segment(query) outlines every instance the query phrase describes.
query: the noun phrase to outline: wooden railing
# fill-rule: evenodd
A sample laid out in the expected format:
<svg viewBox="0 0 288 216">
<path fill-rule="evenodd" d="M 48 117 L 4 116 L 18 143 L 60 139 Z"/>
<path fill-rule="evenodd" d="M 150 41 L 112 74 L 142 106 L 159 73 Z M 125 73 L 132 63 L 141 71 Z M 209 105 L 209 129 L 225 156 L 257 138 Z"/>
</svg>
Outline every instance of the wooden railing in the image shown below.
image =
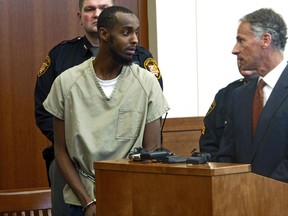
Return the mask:
<svg viewBox="0 0 288 216">
<path fill-rule="evenodd" d="M 50 216 L 52 215 L 51 210 L 52 207 L 51 202 L 51 192 L 50 188 L 44 187 L 38 188 L 28 188 L 22 189 L 4 190 L 0 190 L 0 216 L 38 216 L 36 215 Z"/>
</svg>

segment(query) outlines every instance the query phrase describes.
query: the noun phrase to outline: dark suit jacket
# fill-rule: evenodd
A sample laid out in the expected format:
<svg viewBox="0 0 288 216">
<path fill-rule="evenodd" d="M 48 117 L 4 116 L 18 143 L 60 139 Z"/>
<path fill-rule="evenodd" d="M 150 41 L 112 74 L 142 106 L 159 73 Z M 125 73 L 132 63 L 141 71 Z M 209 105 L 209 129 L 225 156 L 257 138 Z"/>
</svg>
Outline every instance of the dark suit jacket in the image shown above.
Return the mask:
<svg viewBox="0 0 288 216">
<path fill-rule="evenodd" d="M 224 132 L 222 141 L 220 145 L 218 160 L 224 162 L 251 163 L 252 172 L 275 179 L 286 182 L 288 182 L 288 66 L 286 66 L 275 86 L 260 116 L 254 138 L 252 135 L 252 110 L 253 98 L 257 83 L 257 79 L 256 79 L 234 91 L 228 111 L 228 120 Z"/>
</svg>

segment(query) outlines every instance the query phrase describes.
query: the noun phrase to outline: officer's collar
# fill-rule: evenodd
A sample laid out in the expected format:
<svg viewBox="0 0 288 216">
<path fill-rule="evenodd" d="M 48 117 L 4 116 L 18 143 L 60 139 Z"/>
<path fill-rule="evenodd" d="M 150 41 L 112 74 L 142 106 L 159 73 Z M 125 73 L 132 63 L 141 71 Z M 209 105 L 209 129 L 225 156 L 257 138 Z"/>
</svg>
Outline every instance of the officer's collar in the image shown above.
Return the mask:
<svg viewBox="0 0 288 216">
<path fill-rule="evenodd" d="M 88 40 L 86 36 L 83 36 L 83 46 L 82 55 L 85 56 L 87 55 L 92 56 L 92 52 L 90 50 L 91 47 L 93 47 L 89 41 Z"/>
</svg>

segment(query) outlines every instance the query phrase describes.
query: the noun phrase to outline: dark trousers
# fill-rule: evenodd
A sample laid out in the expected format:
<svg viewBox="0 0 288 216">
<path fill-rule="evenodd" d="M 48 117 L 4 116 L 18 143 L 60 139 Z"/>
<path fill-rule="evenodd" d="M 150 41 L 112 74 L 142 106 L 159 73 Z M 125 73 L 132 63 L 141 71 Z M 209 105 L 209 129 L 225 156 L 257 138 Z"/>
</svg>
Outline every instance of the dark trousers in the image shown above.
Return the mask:
<svg viewBox="0 0 288 216">
<path fill-rule="evenodd" d="M 70 205 L 69 205 L 64 202 L 63 193 L 64 185 L 65 187 L 66 183 L 63 178 L 57 165 L 55 160 L 53 160 L 50 166 L 49 172 L 49 176 L 51 181 L 51 188 L 52 208 L 52 215 L 55 216 L 68 216 L 69 214 Z"/>
<path fill-rule="evenodd" d="M 82 206 L 70 205 L 69 214 L 69 216 L 84 216 L 84 212 L 82 210 Z"/>
</svg>

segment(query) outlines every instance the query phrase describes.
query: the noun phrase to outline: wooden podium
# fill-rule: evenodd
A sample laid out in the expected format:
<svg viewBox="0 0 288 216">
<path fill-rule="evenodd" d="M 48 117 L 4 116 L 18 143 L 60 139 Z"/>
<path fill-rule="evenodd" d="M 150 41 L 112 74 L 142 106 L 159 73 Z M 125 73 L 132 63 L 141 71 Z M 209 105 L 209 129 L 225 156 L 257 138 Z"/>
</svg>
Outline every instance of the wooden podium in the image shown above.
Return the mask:
<svg viewBox="0 0 288 216">
<path fill-rule="evenodd" d="M 199 216 L 203 215 L 212 216 L 231 216 L 235 215 L 248 216 L 288 216 L 288 184 L 258 175 L 251 173 L 249 164 L 238 164 L 210 163 L 203 165 L 167 164 L 148 162 L 131 162 L 127 160 L 117 160 L 115 161 L 102 161 L 94 163 L 96 179 L 97 216 L 117 215 L 126 216 L 140 216 L 144 215 L 167 216 Z"/>
</svg>

